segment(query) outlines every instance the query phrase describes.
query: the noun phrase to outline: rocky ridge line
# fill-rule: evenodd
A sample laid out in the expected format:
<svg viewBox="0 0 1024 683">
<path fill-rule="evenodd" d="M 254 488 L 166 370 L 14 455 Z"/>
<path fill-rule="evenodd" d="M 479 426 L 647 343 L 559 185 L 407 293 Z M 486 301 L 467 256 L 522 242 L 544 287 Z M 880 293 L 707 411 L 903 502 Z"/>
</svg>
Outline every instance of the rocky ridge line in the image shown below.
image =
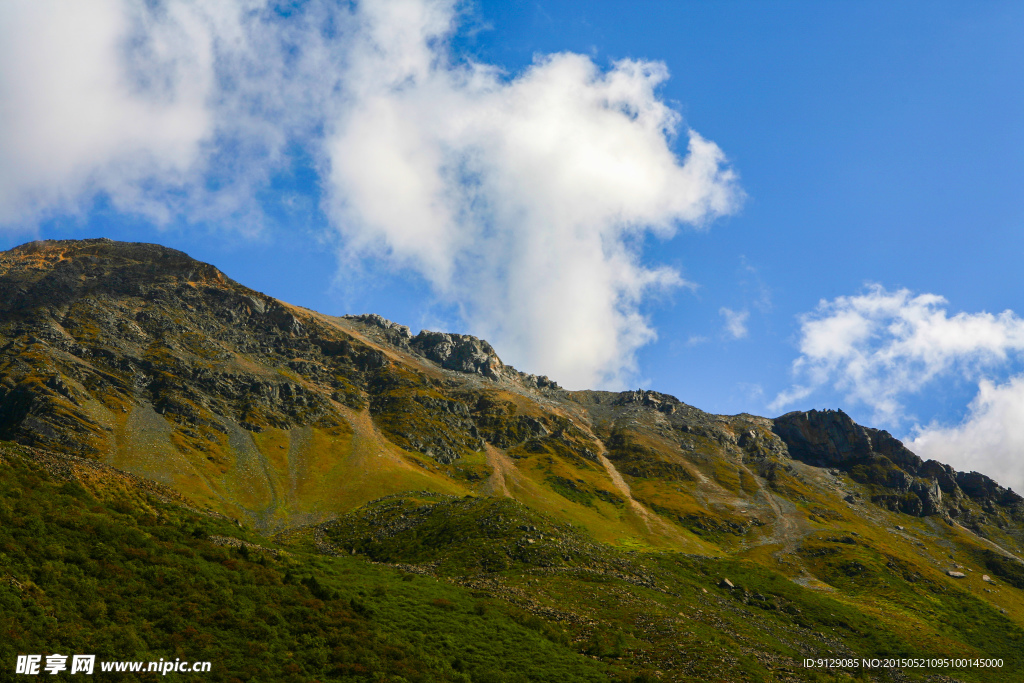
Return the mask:
<svg viewBox="0 0 1024 683">
<path fill-rule="evenodd" d="M 377 314 L 343 315 L 346 320 L 357 322 L 380 330 L 379 336 L 395 347 L 414 353 L 435 363 L 445 369 L 468 374 L 475 374 L 496 381 L 510 381 L 530 388 L 541 389 L 562 389 L 557 383 L 546 376 L 523 373 L 503 363 L 491 345 L 486 341 L 470 335 L 423 330 L 414 336 L 409 327 L 390 321 Z"/>
<path fill-rule="evenodd" d="M 886 431 L 860 426 L 841 410 L 812 410 L 790 412 L 774 419 L 774 430 L 786 444 L 791 457 L 813 465 L 838 468 L 849 473 L 862 483 L 884 486 L 894 492 L 872 495 L 872 502 L 891 510 L 922 516 L 939 514 L 960 521 L 970 528 L 985 519 L 975 519 L 962 504 L 968 498 L 980 504 L 984 513 L 998 517 L 1001 512 L 1019 516 L 1024 513 L 1024 498 L 978 472 L 959 472 L 949 465 L 933 460 L 923 460 Z"/>
</svg>

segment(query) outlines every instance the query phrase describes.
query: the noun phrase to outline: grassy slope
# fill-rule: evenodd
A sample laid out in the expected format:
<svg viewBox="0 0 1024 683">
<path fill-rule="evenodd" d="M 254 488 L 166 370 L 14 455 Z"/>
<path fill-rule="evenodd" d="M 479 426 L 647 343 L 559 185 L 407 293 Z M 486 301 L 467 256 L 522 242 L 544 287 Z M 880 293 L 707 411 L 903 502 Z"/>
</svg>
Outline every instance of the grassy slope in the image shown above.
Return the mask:
<svg viewBox="0 0 1024 683">
<path fill-rule="evenodd" d="M 565 646 L 565 638 L 509 604 L 479 599 L 468 590 L 436 580 L 369 564 L 361 558 L 328 558 L 295 548 L 286 555 L 255 549 L 236 549 L 215 545 L 210 536 L 224 535 L 272 546 L 228 522 L 168 505 L 140 491 L 103 485 L 91 491 L 74 481 L 60 481 L 18 455 L 17 448 L 5 448 L 0 465 L 0 614 L 0 661 L 12 666 L 16 654 L 93 653 L 100 659 L 182 659 L 212 661 L 214 670 L 202 680 L 229 681 L 391 680 L 396 681 L 605 681 L 607 666 Z M 130 674 L 111 674 L 109 680 L 143 680 Z"/>
<path fill-rule="evenodd" d="M 336 548 L 365 554 L 379 561 L 412 563 L 430 567 L 440 575 L 529 607 L 534 613 L 556 619 L 583 651 L 605 658 L 620 669 L 655 668 L 673 680 L 770 680 L 775 676 L 813 680 L 819 674 L 802 670 L 799 663 L 804 657 L 1002 657 L 1005 666 L 997 672 L 947 669 L 931 671 L 974 681 L 1017 680 L 1024 666 L 1020 645 L 1024 632 L 1017 622 L 980 597 L 977 585 L 943 576 L 921 562 L 906 560 L 897 548 L 881 554 L 870 539 L 832 531 L 807 537 L 798 553 L 827 580 L 826 590 L 809 589 L 762 565 L 743 560 L 659 552 L 649 553 L 622 552 L 590 541 L 578 530 L 509 500 L 425 496 L 391 496 L 324 527 L 326 540 Z M 1020 592 L 1001 586 L 1003 595 L 1017 601 Z M 737 588 L 722 588 L 718 583 L 727 576 Z M 911 678 L 923 678 L 922 672 L 907 671 Z"/>
<path fill-rule="evenodd" d="M 95 653 L 102 658 L 188 658 L 214 661 L 212 680 L 373 680 L 378 673 L 393 681 L 643 680 L 661 670 L 661 680 L 830 680 L 798 666 L 801 658 L 838 656 L 1003 657 L 1005 666 L 997 671 L 941 670 L 964 681 L 1017 681 L 1024 670 L 1019 624 L 972 593 L 973 585 L 945 577 L 890 545 L 878 550 L 884 536 L 824 531 L 805 540 L 798 551 L 836 590 L 811 590 L 763 566 L 742 560 L 656 552 L 625 552 L 591 540 L 583 530 L 505 498 L 430 495 L 390 496 L 326 527 L 325 539 L 345 553 L 332 557 L 317 553 L 311 531 L 290 533 L 283 555 L 215 546 L 211 535 L 232 536 L 269 548 L 281 546 L 223 520 L 160 502 L 153 494 L 97 476 L 80 483 L 58 480 L 8 447 L 0 468 L 0 627 L 7 636 L 0 659 L 10 663 L 16 653 Z M 1000 594 L 1018 600 L 1021 591 L 999 582 Z M 412 565 L 402 568 L 368 563 L 367 559 Z M 927 530 L 908 526 L 906 536 L 916 538 Z M 911 679 L 924 679 L 922 672 L 907 671 Z M 727 576 L 737 588 L 720 588 Z"/>
</svg>

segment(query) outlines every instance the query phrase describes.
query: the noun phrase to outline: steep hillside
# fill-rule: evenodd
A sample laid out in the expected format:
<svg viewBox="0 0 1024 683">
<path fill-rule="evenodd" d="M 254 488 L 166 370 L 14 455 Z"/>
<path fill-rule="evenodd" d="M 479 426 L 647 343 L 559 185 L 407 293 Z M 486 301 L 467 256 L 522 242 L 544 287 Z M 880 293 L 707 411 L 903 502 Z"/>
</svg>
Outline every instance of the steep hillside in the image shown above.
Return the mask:
<svg viewBox="0 0 1024 683">
<path fill-rule="evenodd" d="M 69 654 L 96 654 L 95 670 L 88 680 L 109 681 L 153 680 L 153 675 L 103 670 L 103 666 L 121 662 L 210 662 L 209 672 L 192 675 L 173 672 L 168 680 L 304 682 L 314 680 L 452 681 L 548 680 L 609 681 L 610 667 L 568 646 L 566 636 L 511 605 L 476 598 L 469 589 L 349 558 L 328 558 L 298 549 L 287 550 L 237 527 L 233 522 L 172 504 L 175 494 L 93 463 L 0 443 L 0 628 L 5 635 L 0 645 L 4 681 L 24 678 L 12 674 L 18 654 Z"/>
<path fill-rule="evenodd" d="M 792 413 L 776 418 L 710 415 L 656 391 L 565 391 L 548 378 L 520 373 L 502 362 L 488 343 L 470 336 L 408 329 L 375 315 L 332 317 L 283 303 L 233 282 L 214 267 L 161 246 L 89 240 L 33 242 L 0 254 L 0 438 L 27 447 L 34 460 L 78 481 L 121 481 L 189 514 L 236 523 L 302 551 L 360 564 L 366 559 L 429 575 L 506 602 L 564 632 L 565 642 L 618 666 L 626 651 L 636 660 L 626 668 L 637 675 L 648 665 L 668 680 L 709 675 L 691 657 L 729 656 L 738 677 L 816 677 L 798 666 L 802 656 L 901 653 L 912 656 L 1005 658 L 1004 679 L 967 667 L 954 673 L 964 680 L 1013 680 L 1024 606 L 1024 500 L 986 477 L 919 458 L 886 432 L 857 425 L 839 410 Z M 903 673 L 912 677 L 954 674 L 937 669 Z M 670 643 L 690 639 L 688 660 Z M 718 586 L 727 574 L 740 589 Z"/>
</svg>

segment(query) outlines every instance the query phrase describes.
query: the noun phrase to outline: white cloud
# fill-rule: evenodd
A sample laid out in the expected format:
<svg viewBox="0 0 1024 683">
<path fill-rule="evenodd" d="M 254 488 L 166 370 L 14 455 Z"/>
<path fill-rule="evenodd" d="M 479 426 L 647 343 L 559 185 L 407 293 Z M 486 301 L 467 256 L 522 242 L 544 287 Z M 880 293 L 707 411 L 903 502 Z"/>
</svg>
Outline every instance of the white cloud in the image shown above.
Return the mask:
<svg viewBox="0 0 1024 683">
<path fill-rule="evenodd" d="M 1009 310 L 997 315 L 988 312 L 948 314 L 945 299 L 933 294 L 914 295 L 907 289 L 890 292 L 875 284 L 861 295 L 820 302 L 816 310 L 801 317 L 800 357 L 792 365 L 798 384 L 777 396 L 771 407 L 777 409 L 807 397 L 817 389 L 828 386 L 846 394 L 850 401 L 862 403 L 874 409 L 876 421 L 894 424 L 904 418 L 903 396 L 920 391 L 937 377 L 952 373 L 962 377 L 978 379 L 983 371 L 1003 365 L 1012 355 L 1024 350 L 1024 321 Z"/>
<path fill-rule="evenodd" d="M 81 3 L 56 0 L 15 0 L 0 7 L 0 226 L 9 231 L 30 231 L 48 215 L 84 213 L 96 196 L 105 195 L 121 211 L 140 214 L 160 224 L 182 215 L 192 220 L 232 220 L 240 225 L 260 221 L 255 195 L 279 164 L 288 138 L 311 126 L 309 100 L 318 96 L 308 87 L 321 71 L 310 64 L 325 58 L 318 32 L 312 30 L 313 12 L 284 23 L 257 1 L 174 0 L 158 3 L 106 0 Z"/>
<path fill-rule="evenodd" d="M 745 310 L 739 311 L 734 311 L 726 307 L 722 307 L 719 312 L 725 319 L 725 329 L 729 336 L 734 339 L 740 339 L 748 336 L 748 330 L 746 324 L 749 317 L 749 311 Z"/>
<path fill-rule="evenodd" d="M 531 371 L 548 373 L 570 387 L 623 386 L 635 370 L 635 351 L 656 337 L 637 305 L 651 291 L 684 284 L 677 271 L 641 264 L 635 245 L 646 232 L 668 239 L 681 221 L 699 224 L 735 209 L 741 195 L 719 147 L 688 130 L 688 156 L 680 160 L 671 144 L 681 124 L 679 115 L 659 98 L 655 89 L 669 76 L 663 64 L 622 59 L 603 72 L 588 56 L 566 53 L 538 57 L 526 71 L 511 78 L 486 64 L 453 62 L 445 45 L 456 21 L 451 2 L 406 2 L 364 4 L 359 15 L 363 29 L 349 53 L 346 83 L 350 98 L 326 142 L 330 163 L 330 211 L 348 244 L 421 272 L 444 298 L 457 302 L 473 331 L 490 339 L 508 361 Z"/>
<path fill-rule="evenodd" d="M 447 46 L 459 18 L 454 0 L 382 0 L 357 4 L 310 2 L 282 13 L 265 0 L 168 0 L 158 3 L 100 0 L 87 4 L 49 0 L 15 0 L 0 7 L 0 227 L 30 232 L 47 216 L 86 213 L 96 197 L 108 196 L 116 209 L 164 224 L 179 218 L 256 231 L 263 219 L 258 196 L 288 161 L 288 146 L 296 144 L 315 159 L 325 197 L 324 208 L 343 240 L 345 253 L 376 257 L 422 274 L 444 301 L 455 305 L 472 331 L 491 340 L 506 359 L 528 370 L 552 375 L 567 386 L 623 386 L 633 377 L 636 350 L 656 337 L 638 305 L 652 292 L 687 284 L 675 270 L 641 263 L 638 247 L 648 235 L 669 239 L 681 222 L 699 226 L 736 208 L 742 195 L 719 147 L 689 129 L 656 92 L 669 74 L 662 63 L 623 59 L 602 70 L 587 56 L 565 53 L 540 56 L 520 74 L 510 76 L 489 65 L 454 59 Z M 675 135 L 685 135 L 686 155 L 674 153 Z"/>
<path fill-rule="evenodd" d="M 978 393 L 970 405 L 968 417 L 957 427 L 945 427 L 934 423 L 923 428 L 917 428 L 915 436 L 907 446 L 921 456 L 949 464 L 960 470 L 981 472 L 1018 492 L 1024 491 L 1024 393 L 1024 376 L 1018 376 L 1003 384 L 997 384 L 987 380 L 980 381 Z"/>
<path fill-rule="evenodd" d="M 66 209 L 86 188 L 111 192 L 117 201 L 135 193 L 125 179 L 154 174 L 180 176 L 197 160 L 200 141 L 210 133 L 211 122 L 204 104 L 212 89 L 209 42 L 200 26 L 171 21 L 159 24 L 147 46 L 133 46 L 129 39 L 144 18 L 117 1 L 103 0 L 87 4 L 41 1 L 8 3 L 0 21 L 0 103 L 5 102 L 0 114 L 0 222 L 9 223 L 54 206 Z M 132 80 L 124 57 L 129 50 L 149 63 L 135 65 L 140 75 L 152 69 L 153 77 L 148 83 Z M 187 39 L 195 48 L 185 55 L 173 55 L 175 43 Z"/>
</svg>

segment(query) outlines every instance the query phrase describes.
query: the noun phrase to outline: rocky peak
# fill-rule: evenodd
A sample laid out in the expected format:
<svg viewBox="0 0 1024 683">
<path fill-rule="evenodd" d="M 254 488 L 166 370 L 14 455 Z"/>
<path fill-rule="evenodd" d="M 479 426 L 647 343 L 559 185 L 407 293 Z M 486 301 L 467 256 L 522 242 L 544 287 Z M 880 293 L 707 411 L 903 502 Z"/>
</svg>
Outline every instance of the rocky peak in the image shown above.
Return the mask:
<svg viewBox="0 0 1024 683">
<path fill-rule="evenodd" d="M 914 514 L 932 514 L 946 512 L 955 518 L 959 513 L 958 502 L 965 496 L 986 507 L 996 504 L 1006 507 L 1018 507 L 1024 500 L 1012 491 L 1002 487 L 986 476 L 976 472 L 964 473 L 933 460 L 924 461 L 886 431 L 864 427 L 857 424 L 841 410 L 793 411 L 773 420 L 773 429 L 786 445 L 792 458 L 819 466 L 834 467 L 851 472 L 855 479 L 892 489 L 895 493 L 876 495 L 873 502 Z M 921 501 L 906 497 L 905 493 L 915 493 Z"/>
<path fill-rule="evenodd" d="M 391 321 L 377 314 L 367 314 L 351 315 L 341 316 L 347 320 L 352 320 L 390 332 L 395 332 L 397 336 L 408 340 L 412 338 L 411 332 L 409 327 Z"/>
<path fill-rule="evenodd" d="M 360 323 L 368 328 L 376 338 L 426 358 L 447 369 L 470 374 L 477 374 L 496 380 L 501 378 L 505 367 L 490 344 L 473 336 L 424 330 L 413 337 L 409 327 L 396 323 L 376 314 L 344 315 L 344 319 Z"/>
<path fill-rule="evenodd" d="M 475 373 L 494 380 L 500 379 L 503 374 L 504 365 L 490 344 L 485 341 L 472 336 L 423 330 L 410 341 L 410 348 L 445 368 L 465 373 Z"/>
<path fill-rule="evenodd" d="M 955 472 L 957 486 L 965 493 L 972 498 L 981 501 L 990 501 L 1005 506 L 1017 506 L 1024 502 L 1022 498 L 1012 490 L 1003 487 L 988 477 L 980 473 L 972 471 L 973 472 Z"/>
<path fill-rule="evenodd" d="M 187 285 L 201 285 L 245 289 L 228 278 L 214 266 L 194 259 L 182 252 L 155 244 L 117 242 L 102 238 L 83 240 L 45 240 L 30 242 L 0 254 L 0 271 L 5 277 L 0 286 L 0 311 L 12 313 L 43 308 L 58 309 L 94 292 L 119 296 L 146 296 L 153 291 Z"/>
<path fill-rule="evenodd" d="M 376 314 L 344 315 L 344 319 L 359 323 L 368 328 L 377 339 L 421 356 L 448 370 L 469 374 L 475 374 L 495 381 L 508 380 L 532 389 L 561 389 L 557 383 L 546 376 L 523 373 L 503 363 L 492 346 L 485 340 L 469 335 L 423 330 L 413 337 L 409 327 L 396 323 Z"/>
<path fill-rule="evenodd" d="M 870 435 L 866 429 L 856 424 L 842 410 L 802 411 L 788 413 L 774 420 L 774 430 L 787 445 L 790 454 L 793 458 L 822 466 L 841 466 L 851 461 L 863 458 L 870 454 L 872 447 Z"/>
<path fill-rule="evenodd" d="M 612 404 L 624 406 L 634 404 L 652 408 L 666 414 L 674 414 L 683 403 L 673 396 L 649 390 L 638 389 L 634 391 L 620 392 Z"/>
<path fill-rule="evenodd" d="M 476 374 L 492 380 L 507 380 L 534 389 L 561 389 L 557 383 L 546 376 L 523 373 L 511 366 L 503 363 L 491 345 L 486 341 L 470 335 L 423 330 L 409 341 L 410 349 L 446 369 L 469 374 Z"/>
<path fill-rule="evenodd" d="M 412 337 L 409 327 L 396 323 L 377 314 L 359 314 L 357 315 L 343 315 L 343 319 L 359 323 L 375 331 L 375 336 L 388 343 L 409 350 L 409 343 Z"/>
<path fill-rule="evenodd" d="M 917 475 L 923 464 L 921 459 L 886 431 L 860 426 L 841 410 L 813 410 L 805 412 L 795 411 L 774 419 L 774 430 L 786 442 L 793 457 L 811 463 L 819 463 L 824 466 L 839 466 L 877 454 L 882 455 L 908 473 Z"/>
</svg>

